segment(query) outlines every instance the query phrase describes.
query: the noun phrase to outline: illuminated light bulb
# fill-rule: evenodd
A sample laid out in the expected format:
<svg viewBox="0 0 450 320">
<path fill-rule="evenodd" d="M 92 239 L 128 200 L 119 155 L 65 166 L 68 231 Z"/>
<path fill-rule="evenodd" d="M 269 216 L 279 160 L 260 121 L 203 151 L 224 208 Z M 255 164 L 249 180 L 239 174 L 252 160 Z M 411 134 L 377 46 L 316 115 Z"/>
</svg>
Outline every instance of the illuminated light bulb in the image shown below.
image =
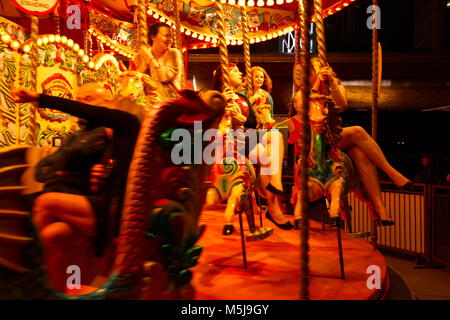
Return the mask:
<svg viewBox="0 0 450 320">
<path fill-rule="evenodd" d="M 163 16 L 162 18 L 161 16 L 160 21 L 164 23 L 166 20 Z"/>
<path fill-rule="evenodd" d="M 119 52 L 120 49 L 117 47 L 114 49 L 114 51 Z"/>
<path fill-rule="evenodd" d="M 86 55 L 84 55 L 83 58 L 83 62 L 87 63 L 89 61 L 89 57 Z"/>
<path fill-rule="evenodd" d="M 238 3 L 239 6 L 245 6 L 245 0 L 239 0 Z"/>
<path fill-rule="evenodd" d="M 285 2 L 282 0 L 277 0 L 276 3 L 277 5 L 281 5 Z"/>
<path fill-rule="evenodd" d="M 20 47 L 20 43 L 17 41 L 13 41 L 11 44 L 12 48 L 14 49 L 18 49 Z"/>
<path fill-rule="evenodd" d="M 198 34 L 194 32 L 193 34 L 192 32 L 192 37 L 195 38 L 199 37 L 198 36 Z"/>
<path fill-rule="evenodd" d="M 241 41 L 240 39 L 237 43 L 238 45 L 242 45 L 243 43 L 242 39 Z"/>
<path fill-rule="evenodd" d="M 54 35 L 50 35 L 49 37 L 49 41 L 52 43 L 55 42 L 55 36 Z"/>
<path fill-rule="evenodd" d="M 261 42 L 261 40 L 258 36 L 258 38 L 256 38 L 255 42 L 257 43 Z"/>
<path fill-rule="evenodd" d="M 204 40 L 206 38 L 202 35 L 199 35 L 198 39 L 200 40 Z"/>
<path fill-rule="evenodd" d="M 74 44 L 73 49 L 74 51 L 78 51 L 80 48 L 78 44 Z"/>
<path fill-rule="evenodd" d="M 254 0 L 250 0 L 247 2 L 247 6 L 254 6 L 255 5 Z"/>
<path fill-rule="evenodd" d="M 42 45 L 42 39 L 39 38 L 37 41 L 37 45 L 40 46 Z"/>
<path fill-rule="evenodd" d="M 31 48 L 30 47 L 29 45 L 25 45 L 23 49 L 24 52 L 27 53 L 29 52 Z"/>
<path fill-rule="evenodd" d="M 231 45 L 236 45 L 237 44 L 236 40 L 232 40 L 231 43 Z"/>
<path fill-rule="evenodd" d="M 159 14 L 156 13 L 152 16 L 156 19 L 160 18 L 159 17 Z"/>
<path fill-rule="evenodd" d="M 149 9 L 147 12 L 147 14 L 152 15 L 152 11 Z"/>
<path fill-rule="evenodd" d="M 228 4 L 231 5 L 235 5 L 236 4 L 235 0 L 228 0 Z"/>
<path fill-rule="evenodd" d="M 218 39 L 217 41 L 217 38 L 213 38 L 212 41 L 213 44 L 217 43 Z"/>
<path fill-rule="evenodd" d="M 342 5 L 345 7 L 346 7 L 350 4 L 346 2 Z"/>
<path fill-rule="evenodd" d="M 185 32 L 185 28 L 183 27 L 181 27 L 180 30 L 181 32 Z"/>
<path fill-rule="evenodd" d="M 8 35 L 6 34 L 2 36 L 2 41 L 6 43 L 10 43 L 9 42 L 11 39 L 12 38 Z"/>
<path fill-rule="evenodd" d="M 193 33 L 189 30 L 186 30 L 185 33 L 188 37 L 189 36 Z"/>
<path fill-rule="evenodd" d="M 286 0 L 286 3 L 290 3 L 294 1 L 293 0 Z"/>
<path fill-rule="evenodd" d="M 251 44 L 255 43 L 255 39 L 250 39 L 249 43 L 250 41 L 250 45 Z"/>
<path fill-rule="evenodd" d="M 258 0 L 257 2 L 257 6 L 261 7 L 264 6 L 264 1 L 262 0 Z"/>
<path fill-rule="evenodd" d="M 332 10 L 330 10 L 332 9 L 328 10 L 328 15 L 332 15 Z"/>
<path fill-rule="evenodd" d="M 84 49 L 83 51 L 82 49 L 78 51 L 78 53 L 80 57 L 84 55 Z"/>
<path fill-rule="evenodd" d="M 56 34 L 55 40 L 57 43 L 61 42 L 61 36 L 57 35 Z"/>
<path fill-rule="evenodd" d="M 48 37 L 45 36 L 45 38 L 44 36 L 42 40 L 44 44 L 47 44 L 49 40 Z"/>
<path fill-rule="evenodd" d="M 226 3 L 226 0 L 221 0 L 221 3 L 224 4 Z"/>
<path fill-rule="evenodd" d="M 75 44 L 74 43 L 72 39 L 68 39 L 67 42 L 67 46 L 71 47 Z"/>
<path fill-rule="evenodd" d="M 205 39 L 206 42 L 210 42 L 211 40 L 211 39 L 208 35 Z"/>
<path fill-rule="evenodd" d="M 341 9 L 342 8 L 338 7 L 337 6 L 336 11 L 340 11 Z"/>
<path fill-rule="evenodd" d="M 274 5 L 274 1 L 272 0 L 267 0 L 266 4 L 269 6 L 273 6 Z"/>
<path fill-rule="evenodd" d="M 268 40 L 272 39 L 273 37 L 272 33 L 271 35 L 270 33 L 267 37 Z"/>
</svg>

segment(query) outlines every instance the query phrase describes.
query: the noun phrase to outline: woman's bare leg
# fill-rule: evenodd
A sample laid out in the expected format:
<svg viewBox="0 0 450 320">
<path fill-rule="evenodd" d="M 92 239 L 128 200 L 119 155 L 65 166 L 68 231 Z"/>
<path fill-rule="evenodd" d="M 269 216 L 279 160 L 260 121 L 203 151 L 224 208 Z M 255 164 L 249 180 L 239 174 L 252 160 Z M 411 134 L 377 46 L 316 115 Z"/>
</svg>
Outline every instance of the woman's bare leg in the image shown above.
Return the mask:
<svg viewBox="0 0 450 320">
<path fill-rule="evenodd" d="M 381 192 L 378 179 L 376 168 L 375 166 L 367 156 L 367 155 L 358 148 L 354 147 L 346 151 L 349 155 L 353 161 L 359 173 L 364 186 L 366 189 L 374 206 L 375 211 L 376 211 L 382 220 L 390 220 L 389 215 L 386 210 L 381 196 Z"/>
<path fill-rule="evenodd" d="M 81 270 L 81 279 L 83 284 L 90 280 L 91 274 L 89 268 L 88 253 L 91 243 L 90 239 L 95 233 L 95 229 L 96 219 L 92 207 L 89 202 L 85 197 L 79 195 L 59 193 L 47 193 L 38 197 L 35 202 L 33 208 L 33 221 L 39 231 L 39 235 L 43 245 L 44 259 L 48 272 L 49 278 L 54 288 L 60 292 L 64 292 L 68 275 L 66 273 L 67 267 L 73 264 L 79 266 Z"/>
<path fill-rule="evenodd" d="M 93 236 L 95 233 L 95 227 L 96 219 L 91 205 L 87 198 L 83 196 L 74 194 L 58 193 L 55 192 L 43 194 L 36 199 L 33 208 L 33 220 L 39 232 L 41 230 L 51 223 L 58 221 L 64 221 L 72 227 L 81 231 L 88 236 Z"/>
<path fill-rule="evenodd" d="M 342 128 L 342 140 L 338 146 L 342 150 L 347 150 L 355 146 L 357 147 L 368 156 L 374 165 L 384 171 L 397 186 L 402 186 L 409 182 L 409 179 L 404 176 L 389 164 L 378 144 L 372 139 L 362 127 L 356 126 Z"/>
<path fill-rule="evenodd" d="M 270 184 L 278 190 L 283 191 L 282 178 L 282 168 L 284 152 L 284 147 L 283 138 L 280 132 L 274 130 L 266 133 L 263 137 L 261 142 L 250 152 L 249 158 L 253 163 L 255 160 L 261 165 L 260 174 L 260 180 L 264 189 Z M 276 223 L 281 225 L 289 222 L 284 215 L 282 209 L 280 196 L 270 192 L 266 192 L 270 215 Z"/>
</svg>

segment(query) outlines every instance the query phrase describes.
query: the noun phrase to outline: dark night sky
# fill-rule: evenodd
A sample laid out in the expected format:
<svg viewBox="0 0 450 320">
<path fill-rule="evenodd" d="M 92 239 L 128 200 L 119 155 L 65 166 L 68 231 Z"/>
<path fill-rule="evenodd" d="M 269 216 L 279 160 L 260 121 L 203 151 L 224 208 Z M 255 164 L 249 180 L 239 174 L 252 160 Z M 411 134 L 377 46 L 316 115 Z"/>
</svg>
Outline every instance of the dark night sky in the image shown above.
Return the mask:
<svg viewBox="0 0 450 320">
<path fill-rule="evenodd" d="M 370 15 L 365 11 L 374 2 L 371 0 L 357 0 L 345 9 L 325 19 L 327 50 L 329 52 L 370 52 L 372 44 L 372 31 L 366 27 L 366 22 Z M 381 11 L 381 28 L 379 31 L 379 41 L 382 43 L 384 52 L 414 52 L 414 28 L 415 0 L 379 0 L 379 4 Z M 273 40 L 251 45 L 252 53 L 277 53 L 279 49 L 279 39 L 273 39 Z M 348 18 L 354 21 L 355 27 L 349 32 L 342 32 L 343 25 Z M 449 17 L 450 9 L 446 9 L 446 39 L 450 38 L 449 31 L 450 20 Z M 230 53 L 239 53 L 243 50 L 239 46 L 229 47 Z M 214 49 L 198 50 L 195 53 L 214 53 Z M 448 52 L 450 46 L 447 41 L 446 47 Z"/>
</svg>

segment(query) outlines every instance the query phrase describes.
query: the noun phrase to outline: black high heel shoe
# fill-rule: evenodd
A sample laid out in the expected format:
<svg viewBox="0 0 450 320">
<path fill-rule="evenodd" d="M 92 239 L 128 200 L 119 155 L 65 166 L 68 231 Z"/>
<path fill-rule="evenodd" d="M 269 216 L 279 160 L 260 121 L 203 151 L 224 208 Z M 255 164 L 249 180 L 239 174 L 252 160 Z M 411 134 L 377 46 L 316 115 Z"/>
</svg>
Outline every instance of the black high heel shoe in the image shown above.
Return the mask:
<svg viewBox="0 0 450 320">
<path fill-rule="evenodd" d="M 338 216 L 334 216 L 336 217 L 330 217 L 330 226 L 332 227 L 336 227 L 340 224 L 341 218 Z"/>
<path fill-rule="evenodd" d="M 301 228 L 301 219 L 295 219 L 294 222 L 294 229 L 296 230 L 300 230 Z"/>
<path fill-rule="evenodd" d="M 225 224 L 223 227 L 223 229 L 222 234 L 225 235 L 230 235 L 232 234 L 234 230 L 234 226 L 229 224 Z"/>
<path fill-rule="evenodd" d="M 284 230 L 290 230 L 294 227 L 288 220 L 287 222 L 283 224 L 279 224 L 273 219 L 269 213 L 270 212 L 266 212 L 266 218 L 271 221 L 280 228 Z"/>
<path fill-rule="evenodd" d="M 391 226 L 395 224 L 395 223 L 392 219 L 386 220 L 388 219 L 379 219 L 377 220 L 379 225 L 380 226 Z"/>
<path fill-rule="evenodd" d="M 398 187 L 402 190 L 411 190 L 414 184 L 414 181 L 410 180 L 409 180 L 403 185 Z"/>
<path fill-rule="evenodd" d="M 391 219 L 382 219 L 378 213 L 379 212 L 374 211 L 374 213 L 376 217 L 376 221 L 380 227 L 383 226 L 391 226 L 395 224 L 395 222 Z"/>
<path fill-rule="evenodd" d="M 287 197 L 286 193 L 276 188 L 270 183 L 266 186 L 266 190 L 270 191 L 273 194 L 277 195 L 283 199 L 281 200 L 286 200 L 287 198 Z"/>
</svg>

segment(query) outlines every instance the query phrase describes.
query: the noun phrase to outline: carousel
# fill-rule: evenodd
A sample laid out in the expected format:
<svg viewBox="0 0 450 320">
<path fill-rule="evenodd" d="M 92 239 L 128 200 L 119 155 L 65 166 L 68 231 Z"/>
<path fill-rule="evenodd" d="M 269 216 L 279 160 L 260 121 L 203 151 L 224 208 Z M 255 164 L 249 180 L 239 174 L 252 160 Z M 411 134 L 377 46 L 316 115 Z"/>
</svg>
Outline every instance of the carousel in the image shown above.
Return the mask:
<svg viewBox="0 0 450 320">
<path fill-rule="evenodd" d="M 0 7 L 0 121 L 0 299 L 189 299 L 214 300 L 383 299 L 389 287 L 386 262 L 377 248 L 378 230 L 394 223 L 385 217 L 371 193 L 378 181 L 367 183 L 360 168 L 352 152 L 341 149 L 342 131 L 338 114 L 346 104 L 345 92 L 328 64 L 323 19 L 352 5 L 356 0 L 224 0 L 220 1 L 152 0 L 38 0 L 31 2 L 14 0 Z M 297 35 L 292 63 L 294 91 L 290 117 L 275 122 L 267 71 L 252 64 L 251 46 L 295 31 Z M 214 47 L 220 63 L 210 76 L 212 87 L 198 89 L 187 80 L 189 53 Z M 372 137 L 376 142 L 377 108 L 381 78 L 381 60 L 377 29 L 373 28 L 373 70 L 372 107 Z M 348 193 L 353 193 L 368 207 L 373 226 L 371 232 L 352 232 Z M 295 162 L 287 164 L 293 168 L 294 189 L 289 200 L 282 179 L 284 143 L 278 128 L 290 128 L 289 143 L 295 145 Z M 310 220 L 310 202 L 324 198 L 326 205 L 321 209 L 322 222 Z M 242 46 L 243 74 L 229 58 L 228 47 Z M 91 132 L 95 139 L 96 155 L 73 149 L 79 144 L 90 143 Z M 79 220 L 73 218 L 72 210 L 86 201 L 91 205 Z M 315 26 L 317 50 L 313 58 L 310 48 L 312 22 Z M 81 192 L 71 177 L 92 184 Z M 173 138 L 179 131 L 187 134 L 189 141 L 182 140 Z M 286 214 L 287 202 L 292 201 L 292 216 Z M 211 140 L 215 150 L 209 160 L 204 157 L 211 149 Z M 56 155 L 67 152 L 63 165 Z M 213 129 L 215 140 L 204 138 Z M 66 210 L 72 217 L 67 219 L 62 212 Z"/>
</svg>

